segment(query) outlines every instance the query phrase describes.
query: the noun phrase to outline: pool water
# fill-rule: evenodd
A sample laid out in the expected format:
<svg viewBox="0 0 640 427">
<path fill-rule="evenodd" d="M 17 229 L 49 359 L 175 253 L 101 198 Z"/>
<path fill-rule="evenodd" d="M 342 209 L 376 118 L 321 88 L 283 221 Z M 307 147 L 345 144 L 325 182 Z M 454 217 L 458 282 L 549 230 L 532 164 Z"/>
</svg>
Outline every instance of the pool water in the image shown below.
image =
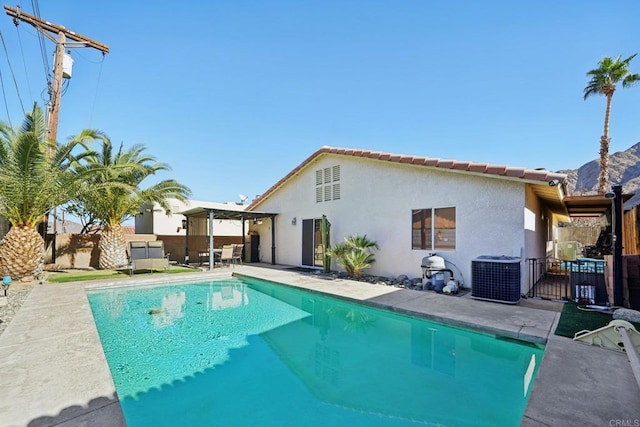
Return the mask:
<svg viewBox="0 0 640 427">
<path fill-rule="evenodd" d="M 419 424 L 456 426 L 477 425 L 519 425 L 543 351 L 540 346 L 483 334 L 363 306 L 259 280 L 234 278 L 228 280 L 166 286 L 118 288 L 95 290 L 87 294 L 128 426 L 188 426 L 299 425 L 401 426 Z"/>
</svg>

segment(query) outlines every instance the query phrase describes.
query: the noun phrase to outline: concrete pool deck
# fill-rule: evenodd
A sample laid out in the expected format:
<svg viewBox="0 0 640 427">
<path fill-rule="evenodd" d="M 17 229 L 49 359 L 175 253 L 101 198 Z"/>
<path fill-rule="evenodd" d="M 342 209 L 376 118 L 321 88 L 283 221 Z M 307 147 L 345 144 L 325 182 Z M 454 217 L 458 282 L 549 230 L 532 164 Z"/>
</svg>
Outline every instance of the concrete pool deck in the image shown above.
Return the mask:
<svg viewBox="0 0 640 427">
<path fill-rule="evenodd" d="M 619 426 L 640 424 L 640 392 L 625 354 L 574 342 L 570 339 L 552 335 L 560 314 L 552 303 L 523 301 L 519 306 L 474 300 L 468 296 L 456 297 L 338 279 L 332 280 L 271 267 L 243 265 L 214 271 L 182 275 L 155 274 L 151 276 L 127 278 L 119 280 L 36 285 L 23 305 L 0 338 L 0 426 L 125 426 L 124 419 L 93 319 L 86 295 L 86 290 L 98 287 L 177 282 L 227 277 L 232 273 L 258 278 L 360 301 L 367 304 L 482 331 L 547 344 L 545 354 L 521 424 L 525 426 L 574 425 Z"/>
</svg>

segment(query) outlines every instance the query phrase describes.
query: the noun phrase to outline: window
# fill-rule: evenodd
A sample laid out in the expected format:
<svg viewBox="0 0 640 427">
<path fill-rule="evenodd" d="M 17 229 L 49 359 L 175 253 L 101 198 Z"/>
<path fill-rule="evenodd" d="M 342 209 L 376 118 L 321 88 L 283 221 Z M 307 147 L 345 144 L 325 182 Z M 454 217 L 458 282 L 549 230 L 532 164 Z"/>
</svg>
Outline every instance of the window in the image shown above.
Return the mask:
<svg viewBox="0 0 640 427">
<path fill-rule="evenodd" d="M 447 208 L 436 208 L 412 210 L 412 249 L 441 250 L 454 250 L 456 247 L 456 230 L 455 207 L 449 207 Z"/>
<path fill-rule="evenodd" d="M 333 200 L 338 200 L 341 198 L 340 177 L 340 165 L 329 167 L 322 169 L 316 171 L 316 203 L 327 202 Z"/>
</svg>

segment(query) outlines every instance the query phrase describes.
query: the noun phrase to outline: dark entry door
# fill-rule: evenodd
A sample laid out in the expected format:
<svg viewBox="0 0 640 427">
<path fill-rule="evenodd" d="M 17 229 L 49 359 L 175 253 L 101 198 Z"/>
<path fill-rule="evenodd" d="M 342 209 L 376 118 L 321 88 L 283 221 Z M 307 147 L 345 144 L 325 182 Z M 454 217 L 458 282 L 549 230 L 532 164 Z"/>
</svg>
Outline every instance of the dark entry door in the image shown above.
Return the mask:
<svg viewBox="0 0 640 427">
<path fill-rule="evenodd" d="M 314 265 L 314 219 L 303 219 L 302 224 L 302 265 L 310 266 Z"/>
<path fill-rule="evenodd" d="M 323 261 L 321 233 L 321 219 L 303 219 L 302 250 L 302 265 L 308 266 L 319 267 L 323 267 Z"/>
</svg>

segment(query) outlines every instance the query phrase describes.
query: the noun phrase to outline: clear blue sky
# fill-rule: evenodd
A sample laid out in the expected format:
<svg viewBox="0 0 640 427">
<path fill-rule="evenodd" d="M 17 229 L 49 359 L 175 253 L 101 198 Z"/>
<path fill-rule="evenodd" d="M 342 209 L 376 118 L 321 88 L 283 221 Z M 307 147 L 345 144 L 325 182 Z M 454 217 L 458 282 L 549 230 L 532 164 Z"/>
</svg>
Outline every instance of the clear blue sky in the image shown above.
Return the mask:
<svg viewBox="0 0 640 427">
<path fill-rule="evenodd" d="M 150 154 L 171 165 L 173 171 L 160 174 L 157 179 L 174 178 L 192 188 L 194 200 L 237 201 L 239 192 L 252 198 L 263 192 L 321 146 L 326 145 L 556 170 L 575 168 L 598 157 L 605 105 L 603 96 L 582 100 L 588 72 L 605 56 L 627 56 L 640 51 L 640 1 L 618 1 L 375 1 L 308 1 L 220 0 L 211 2 L 44 0 L 39 2 L 40 17 L 108 45 L 112 51 L 104 57 L 92 48 L 73 49 L 74 73 L 61 103 L 59 141 L 86 128 L 97 128 L 107 133 L 115 143 L 146 145 Z M 0 26 L 25 110 L 35 101 L 44 105 L 45 69 L 35 28 L 23 23 L 16 30 L 10 17 L 4 14 Z M 611 153 L 624 150 L 640 140 L 640 86 L 615 93 L 611 121 Z M 0 66 L 11 122 L 17 127 L 23 116 L 4 50 Z M 45 39 L 48 61 L 51 67 L 54 44 Z M 21 2 L 23 10 L 33 14 L 33 2 Z M 632 64 L 631 71 L 640 72 L 640 56 Z M 7 122 L 6 108 L 2 99 L 0 117 Z"/>
</svg>

